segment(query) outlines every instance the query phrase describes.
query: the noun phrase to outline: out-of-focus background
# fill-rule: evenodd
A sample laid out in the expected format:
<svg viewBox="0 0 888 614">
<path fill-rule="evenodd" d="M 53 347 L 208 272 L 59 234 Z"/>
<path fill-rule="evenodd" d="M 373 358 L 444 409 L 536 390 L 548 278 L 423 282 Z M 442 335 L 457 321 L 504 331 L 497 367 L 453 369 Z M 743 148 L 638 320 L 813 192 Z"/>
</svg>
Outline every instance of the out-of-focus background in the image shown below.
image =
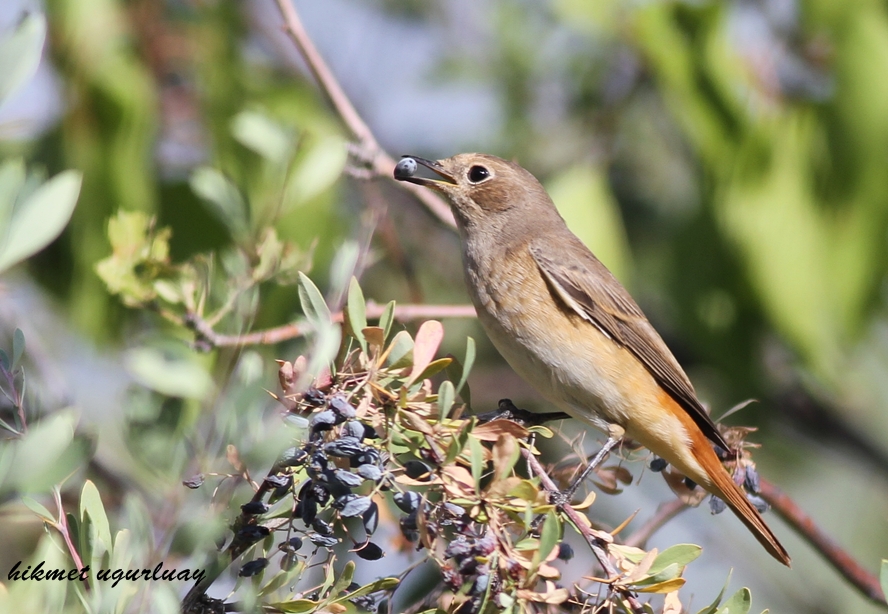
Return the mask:
<svg viewBox="0 0 888 614">
<path fill-rule="evenodd" d="M 619 0 L 294 0 L 309 34 L 382 146 L 391 153 L 440 158 L 464 151 L 483 151 L 518 161 L 541 179 L 572 228 L 628 287 L 675 353 L 716 417 L 748 398 L 758 399 L 726 420 L 730 424 L 757 426 L 757 467 L 874 574 L 888 547 L 888 5 L 872 0 L 623 1 Z M 24 493 L 52 509 L 47 484 L 66 480 L 62 500 L 75 508 L 86 477 L 98 484 L 114 529 L 152 525 L 142 549 L 154 558 L 195 566 L 192 555 L 211 542 L 206 526 L 226 511 L 180 485 L 193 472 L 227 471 L 218 460 L 233 441 L 256 473 L 264 471 L 286 440 L 278 410 L 262 390 L 277 387 L 273 358 L 297 356 L 301 344 L 196 353 L 187 334 L 146 310 L 126 309 L 96 273 L 96 264 L 111 253 L 107 220 L 120 211 L 143 211 L 171 230 L 171 258 L 175 263 L 237 243 L 238 231 L 211 207 L 220 176 L 241 192 L 253 217 L 272 220 L 278 235 L 311 255 L 311 275 L 322 289 L 336 286 L 335 254 L 376 226 L 361 279 L 366 297 L 382 302 L 466 304 L 456 235 L 385 177 L 367 183 L 349 176 L 348 134 L 308 74 L 272 0 L 5 0 L 0 5 L 0 33 L 14 30 L 26 11 L 46 13 L 47 39 L 37 72 L 0 107 L 0 162 L 21 158 L 36 175 L 81 170 L 82 188 L 71 221 L 57 241 L 0 277 L 0 346 L 9 351 L 16 326 L 26 334 L 27 407 L 45 421 L 65 420 L 75 432 L 51 475 L 31 482 L 0 472 L 0 572 L 33 555 L 44 532 L 40 520 L 20 502 Z M 677 517 L 650 544 L 700 543 L 705 554 L 688 569 L 683 598 L 701 608 L 717 594 L 732 568 L 731 587 L 750 586 L 756 608 L 788 613 L 877 612 L 772 513 L 765 517 L 793 556 L 792 571 L 776 565 L 730 514 L 712 517 L 706 505 Z M 479 358 L 470 380 L 475 411 L 489 411 L 504 396 L 527 408 L 546 409 L 541 400 L 507 368 L 473 320 L 445 320 L 445 350 L 461 356 L 468 334 L 479 343 Z M 276 326 L 301 316 L 295 287 L 264 284 L 237 307 L 229 333 Z M 659 477 L 649 472 L 618 496 L 598 496 L 597 516 L 614 525 L 639 508 L 639 524 L 671 495 Z M 260 154 L 298 144 L 286 173 L 267 166 Z M 369 578 L 405 563 L 410 553 L 376 562 Z M 280 182 L 296 173 L 296 189 L 279 198 Z M 577 424 L 565 423 L 564 439 L 577 435 Z M 549 454 L 568 454 L 569 448 L 552 445 Z M 4 421 L 14 413 L 0 402 Z"/>
</svg>

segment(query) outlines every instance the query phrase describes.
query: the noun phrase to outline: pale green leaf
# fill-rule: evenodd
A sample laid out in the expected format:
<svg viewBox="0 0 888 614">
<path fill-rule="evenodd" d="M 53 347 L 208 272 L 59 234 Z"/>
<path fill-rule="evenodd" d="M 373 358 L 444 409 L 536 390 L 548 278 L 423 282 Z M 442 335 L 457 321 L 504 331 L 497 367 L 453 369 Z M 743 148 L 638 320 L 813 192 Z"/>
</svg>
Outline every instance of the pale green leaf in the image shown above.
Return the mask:
<svg viewBox="0 0 888 614">
<path fill-rule="evenodd" d="M 380 317 L 378 325 L 383 329 L 383 339 L 387 339 L 391 331 L 392 326 L 394 319 L 395 303 L 394 299 L 387 304 Z"/>
<path fill-rule="evenodd" d="M 348 561 L 344 567 L 332 588 L 329 594 L 334 598 L 347 589 L 347 587 L 351 584 L 354 574 L 356 566 L 354 561 Z"/>
<path fill-rule="evenodd" d="M 111 552 L 113 544 L 111 536 L 110 526 L 100 494 L 94 483 L 90 480 L 86 480 L 81 492 L 80 511 L 81 520 L 85 523 L 88 515 L 96 532 L 98 538 L 104 546 L 105 551 Z"/>
<path fill-rule="evenodd" d="M 287 162 L 293 150 L 293 139 L 282 126 L 263 114 L 253 111 L 241 111 L 231 121 L 232 136 L 242 144 L 275 164 L 283 164 Z"/>
<path fill-rule="evenodd" d="M 397 333 L 392 340 L 389 352 L 384 365 L 389 368 L 401 368 L 413 365 L 413 359 L 412 355 L 414 344 L 413 340 L 410 335 L 405 329 Z"/>
<path fill-rule="evenodd" d="M 298 290 L 301 305 L 304 313 L 311 324 L 317 329 L 322 326 L 328 325 L 331 321 L 331 316 L 330 311 L 320 291 L 310 278 L 300 271 L 299 273 Z"/>
<path fill-rule="evenodd" d="M 717 614 L 748 614 L 751 608 L 751 594 L 748 588 L 743 587 L 722 604 L 717 611 Z"/>
<path fill-rule="evenodd" d="M 699 611 L 697 614 L 715 614 L 722 599 L 730 583 L 732 573 L 732 569 L 728 575 L 726 579 L 725 583 L 719 593 L 709 606 Z"/>
<path fill-rule="evenodd" d="M 26 180 L 25 162 L 20 158 L 14 158 L 6 161 L 0 166 L 0 244 L 5 243 L 8 232 L 8 226 L 16 200 L 20 195 Z"/>
<path fill-rule="evenodd" d="M 317 602 L 306 599 L 296 599 L 291 601 L 271 603 L 267 605 L 274 610 L 294 614 L 302 614 L 315 611 L 320 604 Z"/>
<path fill-rule="evenodd" d="M 297 155 L 293 171 L 287 186 L 287 201 L 296 204 L 301 204 L 313 198 L 331 186 L 339 177 L 345 167 L 347 159 L 346 141 L 340 137 L 331 135 L 315 140 L 307 145 L 306 151 Z"/>
<path fill-rule="evenodd" d="M 670 547 L 659 554 L 656 558 L 648 571 L 649 575 L 654 576 L 669 566 L 674 564 L 681 568 L 685 566 L 700 556 L 702 549 L 700 546 L 693 544 L 678 544 Z"/>
<path fill-rule="evenodd" d="M 25 350 L 25 339 L 23 331 L 19 328 L 16 328 L 13 337 L 13 355 L 11 369 L 16 370 Z"/>
<path fill-rule="evenodd" d="M 469 441 L 471 465 L 471 470 L 475 486 L 476 492 L 480 494 L 480 484 L 485 465 L 484 456 L 484 450 L 481 442 L 476 436 L 470 436 Z"/>
<path fill-rule="evenodd" d="M 124 363 L 127 369 L 140 384 L 167 396 L 197 399 L 204 399 L 214 388 L 213 381 L 205 368 L 199 364 L 186 358 L 175 356 L 156 348 L 140 347 L 128 351 L 125 356 Z"/>
<path fill-rule="evenodd" d="M 439 386 L 437 402 L 439 414 L 439 420 L 445 419 L 449 414 L 454 402 L 455 396 L 455 390 L 453 384 L 448 380 L 446 380 Z"/>
<path fill-rule="evenodd" d="M 28 496 L 23 496 L 21 499 L 22 503 L 41 518 L 44 522 L 51 523 L 55 523 L 56 520 L 52 513 L 40 503 Z"/>
<path fill-rule="evenodd" d="M 546 513 L 546 517 L 544 521 L 539 540 L 539 548 L 533 557 L 534 569 L 546 559 L 561 539 L 562 531 L 562 525 L 557 513 L 553 510 Z"/>
<path fill-rule="evenodd" d="M 0 272 L 31 256 L 44 248 L 57 238 L 69 221 L 75 207 L 80 190 L 82 175 L 79 171 L 68 170 L 60 173 L 43 184 L 23 202 L 17 204 L 10 219 L 8 233 L 5 241 L 0 249 Z"/>
<path fill-rule="evenodd" d="M 349 325 L 352 333 L 359 343 L 362 350 L 365 354 L 368 352 L 367 342 L 362 330 L 367 329 L 366 305 L 362 290 L 356 277 L 352 277 L 349 286 L 347 298 L 347 309 Z"/>
<path fill-rule="evenodd" d="M 0 105 L 33 76 L 37 69 L 41 59 L 47 28 L 46 17 L 41 13 L 29 13 L 22 19 L 13 31 L 4 33 L 0 40 Z"/>
<path fill-rule="evenodd" d="M 473 337 L 467 337 L 467 341 L 465 358 L 461 366 L 462 370 L 456 388 L 456 393 L 461 395 L 467 405 L 471 405 L 470 392 L 467 382 L 468 377 L 474 364 L 476 353 L 475 343 Z"/>
<path fill-rule="evenodd" d="M 248 236 L 249 232 L 248 212 L 247 207 L 237 187 L 218 170 L 210 167 L 200 167 L 193 172 L 190 179 L 190 185 L 195 194 L 199 196 L 206 205 L 208 210 L 222 222 L 229 230 L 235 239 L 242 240 Z"/>
<path fill-rule="evenodd" d="M 25 492 L 43 492 L 52 485 L 62 480 L 67 475 L 78 468 L 84 459 L 86 451 L 82 442 L 74 438 L 75 427 L 78 421 L 78 415 L 73 410 L 65 410 L 56 413 L 31 426 L 27 434 L 21 439 L 6 446 L 12 450 L 12 459 L 8 475 L 14 478 L 2 484 L 1 491 L 11 488 L 17 488 Z"/>
</svg>

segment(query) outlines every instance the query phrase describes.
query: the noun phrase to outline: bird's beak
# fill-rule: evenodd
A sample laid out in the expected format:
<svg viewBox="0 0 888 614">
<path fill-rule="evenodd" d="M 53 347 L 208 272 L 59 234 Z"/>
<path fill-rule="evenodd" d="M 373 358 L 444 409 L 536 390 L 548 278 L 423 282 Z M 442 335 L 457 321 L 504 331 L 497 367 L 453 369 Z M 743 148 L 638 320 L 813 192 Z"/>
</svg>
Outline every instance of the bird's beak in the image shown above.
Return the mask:
<svg viewBox="0 0 888 614">
<path fill-rule="evenodd" d="M 448 172 L 444 168 L 439 162 L 429 160 L 415 156 L 403 156 L 396 166 L 394 172 L 394 178 L 400 181 L 404 181 L 431 188 L 453 185 L 457 185 L 455 178 Z M 430 170 L 440 178 L 430 177 L 420 177 L 415 175 L 418 169 L 418 166 L 422 166 Z"/>
</svg>

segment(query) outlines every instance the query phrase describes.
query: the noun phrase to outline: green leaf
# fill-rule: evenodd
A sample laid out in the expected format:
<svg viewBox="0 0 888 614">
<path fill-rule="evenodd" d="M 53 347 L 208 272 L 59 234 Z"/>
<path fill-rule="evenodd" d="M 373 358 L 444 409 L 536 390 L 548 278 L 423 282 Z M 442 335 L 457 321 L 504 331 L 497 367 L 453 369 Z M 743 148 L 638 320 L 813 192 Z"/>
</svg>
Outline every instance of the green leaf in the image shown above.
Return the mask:
<svg viewBox="0 0 888 614">
<path fill-rule="evenodd" d="M 390 345 L 389 354 L 385 361 L 385 366 L 389 368 L 404 368 L 412 365 L 412 353 L 414 345 L 413 339 L 406 330 L 402 330 L 395 335 Z"/>
<path fill-rule="evenodd" d="M 439 420 L 443 420 L 448 416 L 454 402 L 455 396 L 455 390 L 453 384 L 448 380 L 446 380 L 439 386 L 437 402 L 439 414 Z"/>
<path fill-rule="evenodd" d="M 22 496 L 21 500 L 23 504 L 40 517 L 45 522 L 53 524 L 56 522 L 55 516 L 41 504 L 35 500 L 26 496 Z"/>
<path fill-rule="evenodd" d="M 185 357 L 173 356 L 157 348 L 149 347 L 140 347 L 127 351 L 124 360 L 127 370 L 144 386 L 168 396 L 196 399 L 205 399 L 214 389 L 213 380 L 205 368 L 196 362 Z"/>
<path fill-rule="evenodd" d="M 16 328 L 14 332 L 13 341 L 13 356 L 11 368 L 15 370 L 19 363 L 25 350 L 25 339 L 23 331 L 19 328 Z"/>
<path fill-rule="evenodd" d="M 717 614 L 748 614 L 751 608 L 751 594 L 748 588 L 743 587 L 733 595 L 717 610 Z"/>
<path fill-rule="evenodd" d="M 267 606 L 274 611 L 280 611 L 295 614 L 302 614 L 315 611 L 315 610 L 321 603 L 305 599 L 297 599 L 291 601 L 272 603 Z"/>
<path fill-rule="evenodd" d="M 469 442 L 471 457 L 471 466 L 472 474 L 475 484 L 476 493 L 481 493 L 481 479 L 485 466 L 483 445 L 477 437 L 469 437 Z"/>
<path fill-rule="evenodd" d="M 9 224 L 8 234 L 0 249 L 0 273 L 43 249 L 59 236 L 71 217 L 79 194 L 83 175 L 77 171 L 68 170 L 58 174 L 43 184 L 21 203 L 17 204 L 12 214 Z"/>
<path fill-rule="evenodd" d="M 540 537 L 540 545 L 538 555 L 533 558 L 539 562 L 544 561 L 552 551 L 556 545 L 561 540 L 562 530 L 561 521 L 555 511 L 551 511 L 546 514 Z"/>
<path fill-rule="evenodd" d="M 454 360 L 450 357 L 446 357 L 431 362 L 426 367 L 415 379 L 412 387 L 418 387 L 424 379 L 432 377 L 448 368 L 448 367 Z"/>
<path fill-rule="evenodd" d="M 294 163 L 294 169 L 287 184 L 287 193 L 286 202 L 296 205 L 304 203 L 318 195 L 333 185 L 340 176 L 347 161 L 347 149 L 345 140 L 338 136 L 331 135 L 314 140 L 305 151 L 298 154 Z"/>
<path fill-rule="evenodd" d="M 387 339 L 391 330 L 394 317 L 395 306 L 396 304 L 394 300 L 393 300 L 388 303 L 383 311 L 378 324 L 383 330 L 383 340 Z"/>
<path fill-rule="evenodd" d="M 367 341 L 362 332 L 364 328 L 367 328 L 366 305 L 362 290 L 356 277 L 352 277 L 349 284 L 347 300 L 347 309 L 348 321 L 351 333 L 355 337 L 364 353 L 368 353 Z"/>
<path fill-rule="evenodd" d="M 648 575 L 654 576 L 669 566 L 675 564 L 681 569 L 701 555 L 703 549 L 699 546 L 694 544 L 678 544 L 668 548 L 659 554 L 656 558 L 648 571 Z"/>
<path fill-rule="evenodd" d="M 888 598 L 888 559 L 882 559 L 881 563 L 880 580 L 882 590 L 885 597 Z"/>
<path fill-rule="evenodd" d="M 330 597 L 338 597 L 351 583 L 354 576 L 355 568 L 356 566 L 354 561 L 348 561 L 337 579 L 330 592 Z"/>
<path fill-rule="evenodd" d="M 80 511 L 81 519 L 85 524 L 87 515 L 95 528 L 97 536 L 104 546 L 106 551 L 111 553 L 113 545 L 108 518 L 98 490 L 94 483 L 90 480 L 86 480 L 81 492 Z"/>
<path fill-rule="evenodd" d="M 273 576 L 260 590 L 256 595 L 260 597 L 269 595 L 293 581 L 297 581 L 305 572 L 306 565 L 304 561 L 299 560 L 288 570 L 283 570 Z"/>
<path fill-rule="evenodd" d="M 358 259 L 360 255 L 360 247 L 356 241 L 345 241 L 336 251 L 330 267 L 329 288 L 330 303 L 338 308 L 344 302 L 349 284 L 356 271 Z"/>
<path fill-rule="evenodd" d="M 298 290 L 301 305 L 304 313 L 311 324 L 317 330 L 324 326 L 329 326 L 331 319 L 331 313 L 320 291 L 310 278 L 300 271 L 299 273 Z"/>
<path fill-rule="evenodd" d="M 670 581 L 680 577 L 683 568 L 674 563 L 660 569 L 655 573 L 649 573 L 634 584 L 641 586 L 657 584 Z"/>
<path fill-rule="evenodd" d="M 241 111 L 231 121 L 231 132 L 235 139 L 248 148 L 275 164 L 285 164 L 292 154 L 294 139 L 282 126 L 263 114 L 253 111 Z"/>
<path fill-rule="evenodd" d="M 728 586 L 729 586 L 732 573 L 732 571 L 730 571 L 726 579 L 726 581 L 721 590 L 717 596 L 709 606 L 699 611 L 697 614 L 715 614 Z"/>
<path fill-rule="evenodd" d="M 396 587 L 400 584 L 400 580 L 395 577 L 388 577 L 378 579 L 330 602 L 330 604 L 338 603 L 380 591 L 387 591 Z"/>
<path fill-rule="evenodd" d="M 447 465 L 457 458 L 462 452 L 466 445 L 468 439 L 477 421 L 475 417 L 470 417 L 461 427 L 459 431 L 455 435 L 448 449 L 443 465 Z"/>
<path fill-rule="evenodd" d="M 38 493 L 61 481 L 69 474 L 78 469 L 84 458 L 86 451 L 83 441 L 75 440 L 74 432 L 78 419 L 77 413 L 71 410 L 64 410 L 54 414 L 31 426 L 28 432 L 22 439 L 6 445 L 12 449 L 12 460 L 8 475 L 12 478 L 0 484 L 0 493 L 17 488 L 25 492 Z"/>
<path fill-rule="evenodd" d="M 190 185 L 195 194 L 199 196 L 206 205 L 208 210 L 228 228 L 233 238 L 238 241 L 244 241 L 249 236 L 249 224 L 247 207 L 237 187 L 217 169 L 204 166 L 196 169 L 192 174 L 190 180 Z"/>
<path fill-rule="evenodd" d="M 41 13 L 29 13 L 23 18 L 12 32 L 5 33 L 0 40 L 0 105 L 33 76 L 37 69 L 41 59 L 47 28 L 46 17 Z"/>
<path fill-rule="evenodd" d="M 9 220 L 12 214 L 14 204 L 20 196 L 26 180 L 25 164 L 21 158 L 14 158 L 4 162 L 0 167 L 0 244 L 6 241 Z"/>
</svg>

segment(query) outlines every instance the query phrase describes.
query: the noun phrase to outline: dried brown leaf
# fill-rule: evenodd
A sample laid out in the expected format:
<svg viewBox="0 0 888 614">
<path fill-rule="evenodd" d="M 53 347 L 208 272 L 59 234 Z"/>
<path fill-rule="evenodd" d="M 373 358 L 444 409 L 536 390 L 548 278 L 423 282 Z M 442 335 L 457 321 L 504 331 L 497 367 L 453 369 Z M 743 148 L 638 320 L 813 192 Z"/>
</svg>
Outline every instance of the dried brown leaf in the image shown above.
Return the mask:
<svg viewBox="0 0 888 614">
<path fill-rule="evenodd" d="M 494 468 L 494 480 L 500 480 L 505 479 L 511 472 L 514 465 L 517 460 L 520 453 L 516 439 L 510 433 L 502 433 L 496 441 L 492 449 L 492 457 Z"/>
<path fill-rule="evenodd" d="M 444 332 L 443 326 L 440 322 L 433 320 L 423 322 L 418 331 L 414 340 L 413 355 L 413 363 L 410 375 L 405 385 L 408 386 L 412 385 L 433 360 L 443 338 Z"/>
<path fill-rule="evenodd" d="M 494 420 L 475 427 L 472 432 L 479 440 L 493 442 L 497 441 L 500 435 L 507 433 L 518 439 L 525 439 L 528 435 L 528 430 L 524 427 L 512 421 L 511 420 Z"/>
</svg>

